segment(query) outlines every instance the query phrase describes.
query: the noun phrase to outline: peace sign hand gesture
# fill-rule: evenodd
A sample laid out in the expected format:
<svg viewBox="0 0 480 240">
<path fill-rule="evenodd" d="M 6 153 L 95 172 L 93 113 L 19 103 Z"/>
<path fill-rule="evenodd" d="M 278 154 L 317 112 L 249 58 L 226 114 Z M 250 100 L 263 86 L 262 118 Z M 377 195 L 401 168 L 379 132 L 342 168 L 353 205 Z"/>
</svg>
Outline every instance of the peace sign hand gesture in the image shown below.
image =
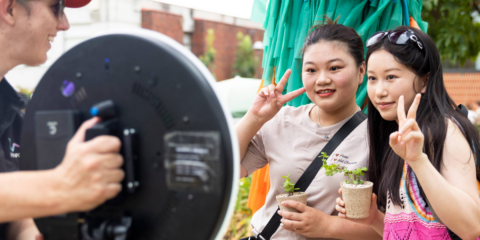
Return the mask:
<svg viewBox="0 0 480 240">
<path fill-rule="evenodd" d="M 259 92 L 255 98 L 251 107 L 249 111 L 261 122 L 265 123 L 271 119 L 276 115 L 283 105 L 291 100 L 305 92 L 305 88 L 303 87 L 284 95 L 282 95 L 283 90 L 290 75 L 291 70 L 287 70 L 286 72 L 280 81 L 276 86 L 272 84 L 267 87 L 262 88 Z"/>
<path fill-rule="evenodd" d="M 401 95 L 398 101 L 397 115 L 398 117 L 399 131 L 395 132 L 390 135 L 390 145 L 396 154 L 410 164 L 417 162 L 423 155 L 424 136 L 419 127 L 416 121 L 416 112 L 418 108 L 420 101 L 421 95 L 417 94 L 410 108 L 409 109 L 407 117 L 405 113 L 404 102 L 404 97 Z"/>
</svg>

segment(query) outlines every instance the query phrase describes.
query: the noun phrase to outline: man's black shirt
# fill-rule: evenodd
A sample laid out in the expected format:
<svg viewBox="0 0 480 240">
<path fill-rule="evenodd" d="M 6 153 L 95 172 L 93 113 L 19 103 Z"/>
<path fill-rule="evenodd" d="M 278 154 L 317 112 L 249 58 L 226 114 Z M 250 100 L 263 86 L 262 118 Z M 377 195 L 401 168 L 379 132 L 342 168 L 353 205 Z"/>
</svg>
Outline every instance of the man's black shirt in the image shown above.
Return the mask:
<svg viewBox="0 0 480 240">
<path fill-rule="evenodd" d="M 20 143 L 21 129 L 23 118 L 23 114 L 22 110 L 25 106 L 25 102 L 21 97 L 4 78 L 0 83 L 0 172 L 9 172 L 18 170 L 20 157 L 20 149 L 21 145 Z M 0 224 L 0 240 L 6 239 L 6 228 L 7 224 Z"/>
</svg>

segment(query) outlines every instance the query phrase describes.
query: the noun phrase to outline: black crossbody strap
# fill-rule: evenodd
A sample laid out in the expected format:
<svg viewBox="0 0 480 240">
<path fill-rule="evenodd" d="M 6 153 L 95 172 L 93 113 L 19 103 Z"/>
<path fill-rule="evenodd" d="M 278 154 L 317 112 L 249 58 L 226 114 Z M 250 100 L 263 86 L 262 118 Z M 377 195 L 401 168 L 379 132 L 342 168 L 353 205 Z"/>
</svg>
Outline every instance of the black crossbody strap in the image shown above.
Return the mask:
<svg viewBox="0 0 480 240">
<path fill-rule="evenodd" d="M 306 170 L 299 179 L 295 185 L 295 188 L 301 188 L 297 191 L 305 192 L 306 190 L 313 180 L 318 172 L 321 168 L 323 164 L 321 153 L 324 152 L 328 155 L 331 155 L 334 151 L 347 136 L 359 125 L 364 121 L 367 117 L 363 112 L 359 111 L 340 128 L 339 130 L 315 158 Z M 277 213 L 279 209 L 277 209 L 272 217 L 263 230 L 258 236 L 257 238 L 264 240 L 270 240 L 271 236 L 275 233 L 279 226 L 282 217 Z"/>
<path fill-rule="evenodd" d="M 359 111 L 348 121 L 343 125 L 340 129 L 327 144 L 320 152 L 305 171 L 294 186 L 301 189 L 297 190 L 304 193 L 313 180 L 318 172 L 321 168 L 323 164 L 321 153 L 325 152 L 329 157 L 335 150 L 351 132 L 367 118 L 367 117 L 363 112 Z"/>
</svg>

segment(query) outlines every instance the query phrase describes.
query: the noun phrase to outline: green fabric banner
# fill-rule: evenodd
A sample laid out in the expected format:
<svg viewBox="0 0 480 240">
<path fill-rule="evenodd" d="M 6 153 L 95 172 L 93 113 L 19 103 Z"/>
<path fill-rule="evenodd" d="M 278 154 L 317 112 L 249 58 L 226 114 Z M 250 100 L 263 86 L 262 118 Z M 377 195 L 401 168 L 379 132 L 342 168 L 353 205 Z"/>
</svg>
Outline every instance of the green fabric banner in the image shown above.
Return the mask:
<svg viewBox="0 0 480 240">
<path fill-rule="evenodd" d="M 361 37 L 364 42 L 374 33 L 378 31 L 389 30 L 407 23 L 410 15 L 417 23 L 423 32 L 427 32 L 428 23 L 421 21 L 422 0 L 351 0 L 345 1 L 330 0 L 254 0 L 251 19 L 263 24 L 265 31 L 264 36 L 263 77 L 265 86 L 269 85 L 274 77 L 277 82 L 279 81 L 287 69 L 291 69 L 292 73 L 284 91 L 286 94 L 303 86 L 301 75 L 303 42 L 311 28 L 317 24 L 321 24 L 325 16 L 333 20 L 338 19 L 338 23 L 354 28 Z M 366 77 L 357 92 L 357 104 L 361 107 L 366 98 Z M 288 105 L 295 106 L 300 106 L 311 102 L 305 93 L 289 102 Z M 408 10 L 408 16 L 404 16 L 404 8 Z"/>
</svg>

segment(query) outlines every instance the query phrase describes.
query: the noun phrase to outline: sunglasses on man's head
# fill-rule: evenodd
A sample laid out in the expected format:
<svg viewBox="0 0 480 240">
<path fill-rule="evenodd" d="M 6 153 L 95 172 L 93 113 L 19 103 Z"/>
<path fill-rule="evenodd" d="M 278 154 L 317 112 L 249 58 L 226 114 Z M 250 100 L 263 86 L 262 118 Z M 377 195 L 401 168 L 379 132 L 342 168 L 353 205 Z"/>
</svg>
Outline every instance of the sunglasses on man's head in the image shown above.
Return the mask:
<svg viewBox="0 0 480 240">
<path fill-rule="evenodd" d="M 388 36 L 389 43 L 390 42 L 399 45 L 404 45 L 410 42 L 415 42 L 420 49 L 423 49 L 423 44 L 419 41 L 417 36 L 415 35 L 413 31 L 409 30 L 399 30 L 397 31 L 390 32 L 388 31 L 384 31 L 378 32 L 374 34 L 367 40 L 366 45 L 367 48 L 375 44 L 380 41 L 386 36 Z"/>
</svg>

